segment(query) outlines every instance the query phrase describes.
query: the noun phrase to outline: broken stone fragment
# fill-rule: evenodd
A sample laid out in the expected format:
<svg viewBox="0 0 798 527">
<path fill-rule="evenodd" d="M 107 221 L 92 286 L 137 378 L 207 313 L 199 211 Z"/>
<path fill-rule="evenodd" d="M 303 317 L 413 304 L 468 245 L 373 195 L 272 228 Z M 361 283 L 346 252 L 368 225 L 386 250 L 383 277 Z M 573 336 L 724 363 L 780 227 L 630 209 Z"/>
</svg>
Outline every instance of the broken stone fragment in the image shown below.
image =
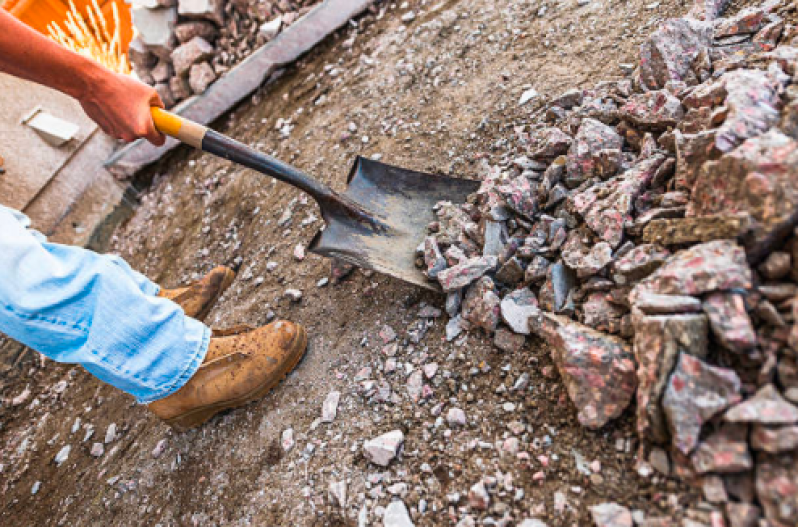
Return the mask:
<svg viewBox="0 0 798 527">
<path fill-rule="evenodd" d="M 578 230 L 573 230 L 569 236 L 568 239 L 561 249 L 562 260 L 567 266 L 576 272 L 578 278 L 583 279 L 598 273 L 608 265 L 612 260 L 613 249 L 607 242 L 592 243 L 589 237 L 582 236 Z"/>
<path fill-rule="evenodd" d="M 633 283 L 638 281 L 649 275 L 661 266 L 666 260 L 670 253 L 667 249 L 655 244 L 645 244 L 636 247 L 617 259 L 613 264 L 612 268 L 613 278 L 617 284 L 622 285 Z"/>
<path fill-rule="evenodd" d="M 531 157 L 537 160 L 551 160 L 559 156 L 567 153 L 572 142 L 572 138 L 557 128 L 552 127 L 541 130 L 534 135 L 532 139 L 533 145 L 533 150 Z"/>
<path fill-rule="evenodd" d="M 189 84 L 195 94 L 202 94 L 216 79 L 216 75 L 210 63 L 206 62 L 202 62 L 202 63 L 191 66 L 189 76 Z"/>
<path fill-rule="evenodd" d="M 496 191 L 501 197 L 506 206 L 522 216 L 523 216 L 533 221 L 535 213 L 538 211 L 538 204 L 535 195 L 536 188 L 533 188 L 529 179 L 522 175 L 496 187 Z"/>
<path fill-rule="evenodd" d="M 574 312 L 575 308 L 573 297 L 573 293 L 578 285 L 578 281 L 575 273 L 562 263 L 558 262 L 548 267 L 546 281 L 540 291 L 539 298 L 541 306 L 548 311 L 552 311 L 556 313 L 571 314 Z"/>
<path fill-rule="evenodd" d="M 586 325 L 596 330 L 616 334 L 620 332 L 621 328 L 621 319 L 627 311 L 624 307 L 619 306 L 609 301 L 609 295 L 604 292 L 595 292 L 588 295 L 582 306 L 582 322 Z"/>
<path fill-rule="evenodd" d="M 482 277 L 472 286 L 468 290 L 465 296 L 462 307 L 462 318 L 475 326 L 483 329 L 489 333 L 493 333 L 498 325 L 500 313 L 500 299 L 496 292 L 493 281 L 488 277 Z"/>
<path fill-rule="evenodd" d="M 731 0 L 695 0 L 694 4 L 687 16 L 704 21 L 712 21 L 719 17 L 731 2 Z"/>
<path fill-rule="evenodd" d="M 499 257 L 502 253 L 507 242 L 508 237 L 506 225 L 502 222 L 486 221 L 485 224 L 484 236 L 483 255 L 491 255 Z"/>
<path fill-rule="evenodd" d="M 171 55 L 171 59 L 177 76 L 187 76 L 192 66 L 198 63 L 205 61 L 213 56 L 214 47 L 199 35 L 191 40 L 181 45 L 174 50 Z"/>
<path fill-rule="evenodd" d="M 729 18 L 720 19 L 715 25 L 714 30 L 714 38 L 718 39 L 729 36 L 741 34 L 751 34 L 757 32 L 764 24 L 766 10 L 761 7 L 757 6 L 745 8 L 735 15 Z"/>
<path fill-rule="evenodd" d="M 662 404 L 671 434 L 674 447 L 684 454 L 689 455 L 697 445 L 702 425 L 711 418 L 740 400 L 740 379 L 733 370 L 712 366 L 686 353 L 679 353 L 676 367 L 668 380 L 662 400 Z"/>
<path fill-rule="evenodd" d="M 436 279 L 439 273 L 447 268 L 447 263 L 440 250 L 436 238 L 432 236 L 425 237 L 424 246 L 424 259 L 427 275 L 431 279 Z"/>
<path fill-rule="evenodd" d="M 640 162 L 630 169 L 605 182 L 598 183 L 580 192 L 573 194 L 569 199 L 573 209 L 583 217 L 587 225 L 602 239 L 607 242 L 614 248 L 619 246 L 623 238 L 625 224 L 632 224 L 632 213 L 635 200 L 648 185 L 657 170 L 665 160 L 665 156 L 657 154 Z"/>
<path fill-rule="evenodd" d="M 686 215 L 693 217 L 724 213 L 749 213 L 754 222 L 743 238 L 750 259 L 756 262 L 774 250 L 776 242 L 791 230 L 798 219 L 798 179 L 794 177 L 794 168 L 798 162 L 798 143 L 775 129 L 749 140 L 717 161 L 707 163 L 696 181 Z"/>
<path fill-rule="evenodd" d="M 599 152 L 606 149 L 621 149 L 623 140 L 614 129 L 594 119 L 587 118 L 583 120 L 581 125 L 569 149 L 566 164 L 567 173 L 565 183 L 570 188 L 574 188 L 586 180 L 594 176 L 598 162 Z"/>
<path fill-rule="evenodd" d="M 465 287 L 482 277 L 488 272 L 496 269 L 498 265 L 498 258 L 495 256 L 482 256 L 468 259 L 461 263 L 439 272 L 437 277 L 444 291 L 448 293 Z"/>
<path fill-rule="evenodd" d="M 798 525 L 798 456 L 792 455 L 771 455 L 763 454 L 757 457 L 756 484 L 756 493 L 769 524 L 775 527 L 785 527 Z"/>
<path fill-rule="evenodd" d="M 529 323 L 529 318 L 539 313 L 538 302 L 533 292 L 528 288 L 523 288 L 514 291 L 508 294 L 501 300 L 500 307 L 502 320 L 517 334 L 526 335 L 530 334 Z"/>
<path fill-rule="evenodd" d="M 729 519 L 729 527 L 758 527 L 760 524 L 761 511 L 759 507 L 750 503 L 740 503 L 730 502 L 725 505 L 726 514 Z"/>
<path fill-rule="evenodd" d="M 394 500 L 386 507 L 382 519 L 383 527 L 414 527 L 414 524 L 410 516 L 410 514 L 404 502 L 400 500 Z"/>
<path fill-rule="evenodd" d="M 786 277 L 792 271 L 792 258 L 790 253 L 782 251 L 773 251 L 758 268 L 759 270 L 766 279 L 776 281 Z"/>
<path fill-rule="evenodd" d="M 631 512 L 626 508 L 616 503 L 611 503 L 607 502 L 596 505 L 590 507 L 591 516 L 596 527 L 633 527 L 634 524 Z"/>
<path fill-rule="evenodd" d="M 541 256 L 534 256 L 528 265 L 525 272 L 525 280 L 529 282 L 536 283 L 540 282 L 546 279 L 548 267 L 552 264 L 549 260 Z"/>
<path fill-rule="evenodd" d="M 567 91 L 556 97 L 551 101 L 550 105 L 562 108 L 562 109 L 569 110 L 577 106 L 581 105 L 583 98 L 583 93 L 581 89 L 576 88 Z"/>
<path fill-rule="evenodd" d="M 735 289 L 750 289 L 752 276 L 746 260 L 746 255 L 742 248 L 732 241 L 721 240 L 704 243 L 675 253 L 659 269 L 639 283 L 633 290 L 630 297 L 634 305 L 637 296 L 644 293 L 683 295 L 698 295 L 713 291 L 725 291 Z"/>
<path fill-rule="evenodd" d="M 702 311 L 702 305 L 700 300 L 694 297 L 679 295 L 666 295 L 644 292 L 637 295 L 634 306 L 644 313 L 649 315 L 666 314 L 695 313 Z"/>
<path fill-rule="evenodd" d="M 751 447 L 756 450 L 764 451 L 773 454 L 793 451 L 798 449 L 798 426 L 794 425 L 781 427 L 768 427 L 760 425 L 755 425 L 751 435 Z"/>
<path fill-rule="evenodd" d="M 177 18 L 177 11 L 174 7 L 153 8 L 134 7 L 131 11 L 133 25 L 137 31 L 140 42 L 145 45 L 148 51 L 163 59 L 167 59 L 177 43 L 173 33 Z"/>
<path fill-rule="evenodd" d="M 400 430 L 394 430 L 365 442 L 364 445 L 364 456 L 373 463 L 384 467 L 388 466 L 392 460 L 396 458 L 399 453 L 404 441 L 404 433 Z"/>
<path fill-rule="evenodd" d="M 714 215 L 698 217 L 670 219 L 660 219 L 652 220 L 645 228 L 643 232 L 643 242 L 658 243 L 665 245 L 676 245 L 688 243 L 700 243 L 723 239 L 737 239 L 745 233 L 750 224 L 750 218 L 747 213 L 729 215 Z"/>
<path fill-rule="evenodd" d="M 512 257 L 504 263 L 496 274 L 496 279 L 501 282 L 510 286 L 515 286 L 524 279 L 525 271 L 518 258 Z"/>
<path fill-rule="evenodd" d="M 640 47 L 640 80 L 643 87 L 649 90 L 663 89 L 669 81 L 681 81 L 690 86 L 702 83 L 709 75 L 710 63 L 709 65 L 708 49 L 712 44 L 713 29 L 712 24 L 689 18 L 666 20 Z"/>
<path fill-rule="evenodd" d="M 707 296 L 703 302 L 704 312 L 708 315 L 715 338 L 726 348 L 737 353 L 745 353 L 756 347 L 757 339 L 751 321 L 746 311 L 743 295 L 729 292 L 716 292 Z"/>
<path fill-rule="evenodd" d="M 200 37 L 209 42 L 214 41 L 218 33 L 216 26 L 209 22 L 201 21 L 191 21 L 187 22 L 181 23 L 175 27 L 175 35 L 180 43 L 185 43 L 196 37 Z"/>
<path fill-rule="evenodd" d="M 530 323 L 531 329 L 551 346 L 551 353 L 571 399 L 579 411 L 578 417 L 581 424 L 594 429 L 600 428 L 609 421 L 619 416 L 628 407 L 636 387 L 635 366 L 630 346 L 621 339 L 604 334 L 562 316 L 541 312 Z"/>
<path fill-rule="evenodd" d="M 749 429 L 745 426 L 733 425 L 723 427 L 712 434 L 697 447 L 691 458 L 694 468 L 699 474 L 714 473 L 732 473 L 743 472 L 753 467 L 753 461 L 748 449 L 747 434 Z"/>
<path fill-rule="evenodd" d="M 722 153 L 716 148 L 716 140 L 718 131 L 713 129 L 692 134 L 687 134 L 677 131 L 673 134 L 677 160 L 674 180 L 676 189 L 691 191 L 701 169 L 705 162 L 718 159 Z"/>
<path fill-rule="evenodd" d="M 339 391 L 333 391 L 328 394 L 323 403 L 322 412 L 322 422 L 327 423 L 333 422 L 336 418 L 338 406 L 341 394 Z"/>
<path fill-rule="evenodd" d="M 733 407 L 723 415 L 723 419 L 728 422 L 737 423 L 752 423 L 764 425 L 789 425 L 798 423 L 798 408 L 784 399 L 773 384 L 768 384 L 758 390 L 754 396 Z"/>
<path fill-rule="evenodd" d="M 669 127 L 673 127 L 685 116 L 680 100 L 665 90 L 658 90 L 632 95 L 620 109 L 620 116 L 630 121 L 639 127 L 651 130 L 664 130 Z"/>
<path fill-rule="evenodd" d="M 643 316 L 639 313 L 633 311 L 634 337 L 634 354 L 638 365 L 637 372 L 638 387 L 637 392 L 637 429 L 639 437 L 643 440 L 650 439 L 659 443 L 665 443 L 669 437 L 665 415 L 660 402 L 670 374 L 676 363 L 680 351 L 701 358 L 706 357 L 708 341 L 708 321 L 704 314 L 687 314 L 663 316 Z"/>
<path fill-rule="evenodd" d="M 510 353 L 517 353 L 522 349 L 525 342 L 525 337 L 521 334 L 517 334 L 503 327 L 497 330 L 494 337 L 494 345 L 501 350 Z"/>
<path fill-rule="evenodd" d="M 781 85 L 772 79 L 766 72 L 757 70 L 739 69 L 724 74 L 719 81 L 724 83 L 727 94 L 725 105 L 728 109 L 728 114 L 723 124 L 719 127 L 715 146 L 722 152 L 728 152 L 748 139 L 762 134 L 778 123 L 780 118 L 778 109 L 781 103 L 779 93 Z"/>
<path fill-rule="evenodd" d="M 208 20 L 214 23 L 218 26 L 222 26 L 224 22 L 224 2 L 221 0 L 178 0 L 178 12 L 182 17 L 189 18 Z"/>
<path fill-rule="evenodd" d="M 176 102 L 189 98 L 193 93 L 187 79 L 176 75 L 169 79 L 169 85 L 172 95 Z"/>
<path fill-rule="evenodd" d="M 487 510 L 490 504 L 490 496 L 487 491 L 484 481 L 482 480 L 472 486 L 468 494 L 468 505 L 474 509 L 482 511 Z"/>
</svg>

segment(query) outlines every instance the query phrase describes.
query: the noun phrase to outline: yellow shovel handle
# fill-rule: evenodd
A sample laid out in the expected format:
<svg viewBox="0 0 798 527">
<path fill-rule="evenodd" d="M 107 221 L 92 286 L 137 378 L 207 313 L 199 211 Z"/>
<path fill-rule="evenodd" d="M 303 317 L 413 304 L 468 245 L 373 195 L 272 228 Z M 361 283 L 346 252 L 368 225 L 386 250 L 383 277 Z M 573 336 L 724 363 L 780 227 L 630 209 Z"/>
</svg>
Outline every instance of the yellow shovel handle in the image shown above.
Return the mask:
<svg viewBox="0 0 798 527">
<path fill-rule="evenodd" d="M 151 112 L 154 123 L 157 129 L 162 133 L 175 138 L 186 144 L 202 150 L 202 141 L 208 130 L 206 127 L 177 115 L 157 107 L 152 107 Z"/>
</svg>

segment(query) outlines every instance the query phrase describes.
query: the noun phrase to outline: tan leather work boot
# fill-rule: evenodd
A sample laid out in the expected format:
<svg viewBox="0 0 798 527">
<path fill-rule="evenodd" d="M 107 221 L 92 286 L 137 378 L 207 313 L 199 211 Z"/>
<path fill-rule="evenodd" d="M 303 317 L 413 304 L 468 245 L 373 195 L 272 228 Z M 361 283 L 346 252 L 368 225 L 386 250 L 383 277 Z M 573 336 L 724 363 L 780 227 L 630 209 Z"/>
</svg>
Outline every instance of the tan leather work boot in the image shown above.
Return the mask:
<svg viewBox="0 0 798 527">
<path fill-rule="evenodd" d="M 219 265 L 201 279 L 184 287 L 173 289 L 162 289 L 158 295 L 173 301 L 182 307 L 186 315 L 197 320 L 203 320 L 221 295 L 233 282 L 235 278 L 235 273 L 232 269 Z"/>
<path fill-rule="evenodd" d="M 172 395 L 149 404 L 148 408 L 166 423 L 179 429 L 184 429 L 199 426 L 220 411 L 244 405 L 265 395 L 293 370 L 303 356 L 307 346 L 307 336 L 304 328 L 300 325 L 285 321 L 276 321 L 266 326 L 223 337 L 212 337 L 205 359 L 200 367 L 187 383 Z"/>
</svg>

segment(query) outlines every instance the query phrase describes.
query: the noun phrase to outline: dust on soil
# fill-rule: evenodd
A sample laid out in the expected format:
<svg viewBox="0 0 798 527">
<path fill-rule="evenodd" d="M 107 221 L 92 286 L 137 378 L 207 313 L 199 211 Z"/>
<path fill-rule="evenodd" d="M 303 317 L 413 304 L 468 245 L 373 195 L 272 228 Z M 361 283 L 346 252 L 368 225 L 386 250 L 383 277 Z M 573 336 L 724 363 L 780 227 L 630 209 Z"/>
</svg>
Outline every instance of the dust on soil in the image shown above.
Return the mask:
<svg viewBox="0 0 798 527">
<path fill-rule="evenodd" d="M 239 276 L 212 312 L 207 323 L 220 327 L 267 322 L 268 312 L 306 325 L 311 339 L 307 358 L 277 391 L 245 408 L 218 416 L 198 430 L 176 434 L 131 400 L 77 368 L 48 362 L 44 368 L 28 361 L 3 388 L 3 397 L 13 397 L 30 385 L 33 397 L 22 407 L 1 406 L 3 455 L 0 523 L 106 525 L 157 524 L 354 525 L 361 506 L 368 500 L 369 523 L 379 523 L 373 508 L 391 501 L 386 488 L 399 481 L 409 484 L 404 501 L 412 511 L 424 498 L 428 512 L 413 517 L 417 525 L 452 524 L 448 510 L 464 506 L 469 488 L 484 476 L 511 475 L 484 516 L 538 517 L 553 525 L 588 524 L 588 505 L 612 500 L 654 516 L 671 516 L 696 498 L 673 480 L 639 477 L 635 469 L 636 443 L 630 411 L 597 433 L 581 427 L 545 348 L 532 339 L 518 355 L 501 354 L 484 335 L 471 335 L 462 347 L 443 340 L 444 319 L 438 319 L 420 344 L 408 343 L 408 332 L 419 325 L 418 312 L 423 302 L 442 308 L 443 298 L 381 276 L 358 271 L 339 285 L 316 286 L 329 272 L 329 262 L 310 254 L 301 262 L 293 257 L 295 245 L 307 245 L 321 224 L 317 208 L 294 189 L 201 153 L 181 151 L 161 164 L 134 217 L 116 233 L 114 247 L 132 266 L 165 286 L 177 286 L 219 265 L 242 260 Z M 476 179 L 482 158 L 494 161 L 512 153 L 515 132 L 546 97 L 624 76 L 619 64 L 635 63 L 637 45 L 664 19 L 686 13 L 685 2 L 606 0 L 589 2 L 451 0 L 446 2 L 414 1 L 405 9 L 385 3 L 327 41 L 215 126 L 220 131 L 283 159 L 341 190 L 355 155 L 380 156 L 382 161 L 418 170 Z M 431 384 L 434 403 L 414 404 L 406 395 L 404 367 L 387 376 L 379 372 L 385 359 L 378 331 L 386 324 L 396 330 L 401 345 L 396 360 L 413 366 L 437 362 L 441 368 Z M 397 428 L 406 434 L 403 458 L 385 470 L 368 463 L 362 455 L 362 441 Z M 373 378 L 387 378 L 401 403 L 373 403 L 361 395 L 355 376 L 365 365 L 374 368 Z M 438 402 L 464 409 L 470 424 L 447 434 L 429 411 Z M 500 452 L 512 420 L 526 425 L 519 438 L 530 459 Z M 314 424 L 331 389 L 343 393 L 337 417 L 332 424 Z M 88 454 L 93 442 L 102 440 L 110 423 L 117 423 L 118 435 L 98 460 Z M 349 501 L 343 510 L 330 503 L 328 485 L 346 479 Z M 599 474 L 588 477 L 576 470 L 573 451 L 601 464 Z M 293 427 L 297 447 L 284 455 L 278 443 L 284 429 Z M 521 394 L 508 389 L 523 372 L 530 374 L 530 390 Z M 67 462 L 57 468 L 52 459 L 66 443 L 73 447 Z M 542 96 L 519 108 L 519 96 L 532 86 Z M 294 304 L 282 295 L 287 287 L 303 290 L 303 301 Z M 288 139 L 276 129 L 277 119 L 291 119 Z M 290 226 L 276 225 L 288 206 L 293 210 Z M 156 460 L 151 453 L 161 439 L 168 439 L 165 451 Z M 563 511 L 554 505 L 557 492 L 567 499 Z M 418 13 L 407 25 L 400 18 L 409 9 Z M 448 503 L 452 493 L 461 493 L 458 505 Z M 94 429 L 93 438 L 83 441 L 88 425 Z M 546 473 L 542 482 L 532 480 L 538 470 Z M 67 380 L 67 390 L 57 394 L 61 379 Z M 42 484 L 36 496 L 30 492 L 36 481 Z"/>
</svg>

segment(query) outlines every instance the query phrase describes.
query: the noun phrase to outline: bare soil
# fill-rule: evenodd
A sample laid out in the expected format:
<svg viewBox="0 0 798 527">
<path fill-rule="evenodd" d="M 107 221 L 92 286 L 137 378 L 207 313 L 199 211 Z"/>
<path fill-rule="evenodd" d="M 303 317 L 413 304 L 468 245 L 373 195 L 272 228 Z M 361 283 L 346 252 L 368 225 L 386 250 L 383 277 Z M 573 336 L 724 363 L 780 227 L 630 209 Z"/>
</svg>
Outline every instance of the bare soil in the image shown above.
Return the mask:
<svg viewBox="0 0 798 527">
<path fill-rule="evenodd" d="M 487 336 L 474 334 L 458 345 L 443 339 L 444 315 L 417 345 L 407 340 L 424 303 L 442 308 L 443 298 L 375 274 L 358 271 L 340 284 L 316 285 L 331 272 L 329 262 L 310 253 L 302 262 L 293 257 L 296 245 L 306 246 L 321 224 L 317 207 L 294 189 L 205 154 L 182 150 L 154 169 L 134 217 L 116 232 L 112 248 L 152 279 L 168 287 L 183 284 L 220 264 L 241 265 L 238 278 L 207 320 L 216 327 L 267 323 L 270 313 L 306 325 L 310 335 L 309 355 L 279 389 L 245 408 L 218 416 L 198 430 L 177 434 L 127 397 L 71 366 L 24 360 L 1 387 L 6 401 L 30 387 L 32 395 L 22 406 L 0 405 L 2 457 L 0 475 L 0 524 L 57 525 L 222 525 L 354 525 L 365 504 L 368 525 L 381 523 L 374 510 L 391 502 L 387 488 L 398 481 L 409 484 L 404 500 L 418 525 L 456 524 L 470 487 L 484 476 L 503 476 L 488 512 L 472 512 L 477 520 L 536 517 L 552 525 L 589 525 L 589 505 L 612 500 L 652 516 L 676 516 L 697 498 L 670 478 L 637 475 L 632 411 L 597 433 L 581 427 L 544 346 L 531 339 L 517 356 L 499 352 Z M 483 159 L 492 162 L 515 153 L 515 135 L 547 97 L 625 75 L 620 65 L 635 63 L 637 46 L 664 19 L 686 13 L 686 1 L 594 0 L 581 7 L 575 1 L 464 0 L 434 1 L 414 0 L 406 7 L 384 3 L 327 41 L 215 126 L 218 130 L 291 163 L 341 190 L 354 156 L 381 156 L 381 161 L 423 171 L 478 179 Z M 386 324 L 396 330 L 400 346 L 395 360 L 412 368 L 435 362 L 441 367 L 430 383 L 432 400 L 416 404 L 407 396 L 405 366 L 390 374 L 380 373 L 386 359 L 378 332 Z M 399 427 L 406 435 L 403 458 L 386 469 L 369 464 L 362 455 L 362 441 Z M 373 367 L 371 378 L 388 381 L 399 403 L 376 403 L 361 395 L 355 376 L 365 366 Z M 430 413 L 436 403 L 465 410 L 468 426 L 450 431 Z M 317 424 L 323 400 L 332 389 L 343 393 L 337 417 L 332 424 Z M 348 502 L 342 510 L 329 499 L 328 485 L 343 480 L 348 482 Z M 120 431 L 98 459 L 89 454 L 93 442 L 102 440 L 111 422 Z M 576 469 L 574 451 L 602 466 L 591 478 Z M 529 458 L 500 451 L 503 440 L 516 435 Z M 286 454 L 279 444 L 282 430 L 293 428 L 297 446 Z M 508 390 L 522 373 L 530 374 L 530 388 L 520 393 Z M 57 468 L 52 459 L 66 444 L 73 446 L 68 460 Z M 523 107 L 517 101 L 529 87 L 541 95 Z M 304 298 L 295 304 L 283 296 L 287 288 L 301 289 Z M 292 120 L 288 138 L 277 129 L 277 119 Z M 156 460 L 151 453 L 159 440 L 167 439 L 166 450 Z M 287 208 L 293 210 L 290 225 L 277 225 Z M 508 428 L 515 420 L 525 426 L 518 436 Z M 412 9 L 418 16 L 405 24 L 401 16 Z M 557 492 L 566 497 L 566 505 L 554 503 Z M 68 387 L 59 395 L 57 383 L 63 379 Z M 421 499 L 426 500 L 426 513 L 417 513 Z M 96 432 L 84 442 L 88 423 Z M 449 503 L 453 493 L 460 493 L 459 504 Z M 532 479 L 539 470 L 546 474 L 541 482 Z M 77 417 L 80 431 L 71 432 Z"/>
</svg>

